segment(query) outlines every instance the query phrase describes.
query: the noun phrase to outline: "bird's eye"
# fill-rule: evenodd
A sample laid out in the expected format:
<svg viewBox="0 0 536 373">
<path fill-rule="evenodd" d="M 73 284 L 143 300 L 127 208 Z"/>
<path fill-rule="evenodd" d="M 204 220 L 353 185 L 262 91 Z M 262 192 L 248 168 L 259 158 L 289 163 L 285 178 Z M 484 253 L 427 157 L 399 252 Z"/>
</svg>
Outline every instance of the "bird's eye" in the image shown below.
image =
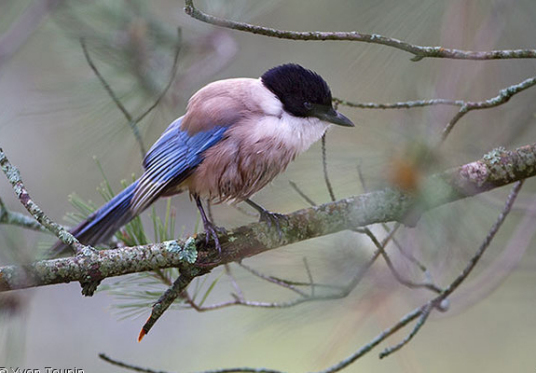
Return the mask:
<svg viewBox="0 0 536 373">
<path fill-rule="evenodd" d="M 304 106 L 306 110 L 310 110 L 314 107 L 313 106 L 309 101 L 308 103 L 307 101 L 303 103 Z"/>
</svg>

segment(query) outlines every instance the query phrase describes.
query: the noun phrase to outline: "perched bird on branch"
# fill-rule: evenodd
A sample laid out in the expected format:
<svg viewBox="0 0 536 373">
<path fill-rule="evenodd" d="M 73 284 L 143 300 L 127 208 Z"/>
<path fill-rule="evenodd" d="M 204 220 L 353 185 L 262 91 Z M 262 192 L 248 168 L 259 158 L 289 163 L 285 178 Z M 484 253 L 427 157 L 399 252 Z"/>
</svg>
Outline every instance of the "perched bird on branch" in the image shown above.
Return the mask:
<svg viewBox="0 0 536 373">
<path fill-rule="evenodd" d="M 295 64 L 284 64 L 268 70 L 259 79 L 245 78 L 226 79 L 211 83 L 201 89 L 190 98 L 185 115 L 173 121 L 148 152 L 143 162 L 144 174 L 70 232 L 82 243 L 91 246 L 108 241 L 117 230 L 138 215 L 159 198 L 188 191 L 197 203 L 208 239 L 212 236 L 216 248 L 221 251 L 216 226 L 208 219 L 200 199 L 206 198 L 217 203 L 225 201 L 245 201 L 260 212 L 261 220 L 276 224 L 279 230 L 279 215 L 270 212 L 248 199 L 281 173 L 296 156 L 307 149 L 322 136 L 331 124 L 352 127 L 353 122 L 333 108 L 330 88 L 323 78 L 314 72 Z M 67 252 L 70 247 L 58 241 L 51 250 L 56 255 Z"/>
</svg>

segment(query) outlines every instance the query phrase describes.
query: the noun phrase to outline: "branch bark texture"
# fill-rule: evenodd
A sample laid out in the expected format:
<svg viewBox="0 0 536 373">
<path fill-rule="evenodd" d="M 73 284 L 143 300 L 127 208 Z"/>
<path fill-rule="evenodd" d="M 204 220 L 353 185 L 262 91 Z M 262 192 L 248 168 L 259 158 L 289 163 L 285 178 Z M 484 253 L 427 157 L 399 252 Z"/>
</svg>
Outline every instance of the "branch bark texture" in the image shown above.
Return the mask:
<svg viewBox="0 0 536 373">
<path fill-rule="evenodd" d="M 288 225 L 282 225 L 283 234 L 280 240 L 276 232 L 264 223 L 256 223 L 240 227 L 219 238 L 222 248 L 221 255 L 215 250 L 212 241 L 205 245 L 205 234 L 200 234 L 194 239 L 171 241 L 159 244 L 114 249 L 77 255 L 73 257 L 41 261 L 23 265 L 12 265 L 0 267 L 0 291 L 4 291 L 76 281 L 97 281 L 110 277 L 162 268 L 178 267 L 194 277 L 207 273 L 213 268 L 223 264 L 243 259 L 281 246 L 362 226 L 391 221 L 407 222 L 408 215 L 412 215 L 413 222 L 426 210 L 454 201 L 522 180 L 536 175 L 536 143 L 510 151 L 500 148 L 491 151 L 480 160 L 433 175 L 426 179 L 418 196 L 405 194 L 398 190 L 388 188 L 297 211 L 288 215 Z"/>
</svg>

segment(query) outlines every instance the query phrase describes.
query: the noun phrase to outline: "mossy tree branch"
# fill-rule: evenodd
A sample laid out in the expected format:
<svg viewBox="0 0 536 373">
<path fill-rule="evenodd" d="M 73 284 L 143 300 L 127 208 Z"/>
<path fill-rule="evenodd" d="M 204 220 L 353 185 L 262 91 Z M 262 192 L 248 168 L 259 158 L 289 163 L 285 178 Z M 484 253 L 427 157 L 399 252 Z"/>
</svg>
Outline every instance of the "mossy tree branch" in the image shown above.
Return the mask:
<svg viewBox="0 0 536 373">
<path fill-rule="evenodd" d="M 160 268 L 178 267 L 189 271 L 195 277 L 203 274 L 220 265 L 247 258 L 272 249 L 304 240 L 372 224 L 391 221 L 408 222 L 409 215 L 413 224 L 424 211 L 444 204 L 522 180 L 536 175 L 536 143 L 510 151 L 501 148 L 493 150 L 477 161 L 430 176 L 424 181 L 419 195 L 426 196 L 426 204 L 416 195 L 411 196 L 400 191 L 388 188 L 297 211 L 288 215 L 288 225 L 284 225 L 282 239 L 264 223 L 256 223 L 239 227 L 220 237 L 222 248 L 221 256 L 214 250 L 213 243 L 205 244 L 204 234 L 198 235 L 196 239 L 180 240 L 159 244 L 113 249 L 66 258 L 40 261 L 31 264 L 6 266 L 0 267 L 0 291 L 4 291 L 76 281 L 97 281 L 105 278 Z"/>
</svg>

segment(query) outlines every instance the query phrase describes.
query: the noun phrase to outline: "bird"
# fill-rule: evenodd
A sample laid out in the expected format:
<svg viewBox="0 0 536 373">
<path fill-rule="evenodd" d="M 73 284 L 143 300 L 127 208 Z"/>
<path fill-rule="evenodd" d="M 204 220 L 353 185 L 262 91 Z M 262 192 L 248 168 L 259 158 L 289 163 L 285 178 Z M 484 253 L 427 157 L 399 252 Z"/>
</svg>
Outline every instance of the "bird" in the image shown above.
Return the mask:
<svg viewBox="0 0 536 373">
<path fill-rule="evenodd" d="M 213 238 L 215 247 L 222 253 L 218 237 L 219 228 L 207 217 L 201 199 L 217 203 L 227 202 L 236 203 L 244 201 L 257 210 L 262 221 L 277 223 L 281 215 L 269 211 L 249 198 L 268 184 L 280 173 L 284 171 L 292 160 L 321 138 L 332 124 L 353 128 L 353 122 L 333 107 L 331 90 L 326 81 L 317 73 L 294 63 L 287 63 L 269 69 L 259 78 L 232 78 L 212 82 L 200 89 L 189 99 L 185 114 L 172 122 L 146 154 L 143 163 L 144 174 L 70 231 L 82 244 L 92 246 L 107 242 L 116 232 L 158 199 L 187 191 L 198 207 L 206 234 L 207 243 Z M 50 250 L 57 256 L 73 250 L 59 240 Z"/>
</svg>

